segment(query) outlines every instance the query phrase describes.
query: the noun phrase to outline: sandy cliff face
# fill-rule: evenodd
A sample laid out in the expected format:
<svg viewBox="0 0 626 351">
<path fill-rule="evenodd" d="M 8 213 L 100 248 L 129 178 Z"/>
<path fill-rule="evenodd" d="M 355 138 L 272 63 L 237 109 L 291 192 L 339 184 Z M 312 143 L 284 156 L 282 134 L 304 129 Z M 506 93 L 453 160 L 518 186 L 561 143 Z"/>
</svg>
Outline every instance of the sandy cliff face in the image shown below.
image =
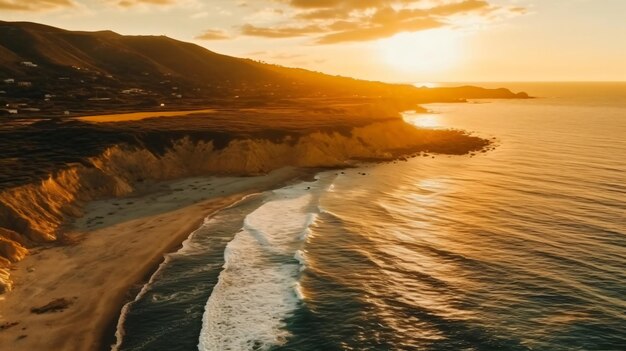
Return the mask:
<svg viewBox="0 0 626 351">
<path fill-rule="evenodd" d="M 21 235 L 13 231 L 4 228 L 0 228 L 0 293 L 12 289 L 12 283 L 10 279 L 10 274 L 8 268 L 9 264 L 19 261 L 25 257 L 28 251 L 24 246 L 25 242 Z"/>
<path fill-rule="evenodd" d="M 2 268 L 20 260 L 28 253 L 27 248 L 38 243 L 55 241 L 60 227 L 66 219 L 81 216 L 83 206 L 86 202 L 103 197 L 122 197 L 133 193 L 139 185 L 146 182 L 167 180 L 191 176 L 213 174 L 236 175 L 251 175 L 263 173 L 285 166 L 316 167 L 342 166 L 349 160 L 361 158 L 374 159 L 387 159 L 408 151 L 422 151 L 437 145 L 432 133 L 426 133 L 399 120 L 376 123 L 356 128 L 349 133 L 327 132 L 315 132 L 297 137 L 286 137 L 281 141 L 272 141 L 264 139 L 235 139 L 224 148 L 216 149 L 212 141 L 192 141 L 188 138 L 179 139 L 161 155 L 141 148 L 118 145 L 109 148 L 99 156 L 90 159 L 84 164 L 71 165 L 39 183 L 20 186 L 0 193 L 0 290 L 10 290 L 11 286 L 7 269 Z M 467 151 L 484 147 L 483 140 L 456 132 L 457 141 L 469 142 Z M 451 142 L 445 138 L 441 142 Z"/>
</svg>

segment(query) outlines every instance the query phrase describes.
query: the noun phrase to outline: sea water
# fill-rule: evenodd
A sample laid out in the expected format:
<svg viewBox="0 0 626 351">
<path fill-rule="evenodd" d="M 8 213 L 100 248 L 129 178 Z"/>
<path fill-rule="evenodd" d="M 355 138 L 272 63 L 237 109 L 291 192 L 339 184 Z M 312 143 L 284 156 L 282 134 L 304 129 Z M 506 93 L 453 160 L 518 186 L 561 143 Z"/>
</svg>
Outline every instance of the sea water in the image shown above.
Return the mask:
<svg viewBox="0 0 626 351">
<path fill-rule="evenodd" d="M 622 350 L 626 348 L 626 84 L 615 83 L 575 84 L 501 84 L 540 97 L 532 100 L 500 100 L 463 104 L 429 104 L 432 114 L 405 113 L 405 120 L 425 128 L 461 128 L 493 140 L 498 145 L 495 151 L 464 156 L 429 155 L 400 162 L 366 165 L 361 168 L 321 172 L 315 181 L 296 184 L 248 198 L 210 218 L 193 233 L 179 252 L 171 254 L 134 302 L 126 306 L 118 330 L 119 350 Z"/>
</svg>

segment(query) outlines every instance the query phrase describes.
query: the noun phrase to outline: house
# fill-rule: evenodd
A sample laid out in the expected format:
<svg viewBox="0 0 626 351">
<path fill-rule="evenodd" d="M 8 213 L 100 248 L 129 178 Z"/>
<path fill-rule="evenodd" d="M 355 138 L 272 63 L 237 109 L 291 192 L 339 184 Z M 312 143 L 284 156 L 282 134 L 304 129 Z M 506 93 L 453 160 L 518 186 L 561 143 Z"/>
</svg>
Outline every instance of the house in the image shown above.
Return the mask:
<svg viewBox="0 0 626 351">
<path fill-rule="evenodd" d="M 32 87 L 32 82 L 24 81 L 23 82 L 19 82 L 16 84 L 20 87 Z"/>
<path fill-rule="evenodd" d="M 141 94 L 145 91 L 142 89 L 136 88 L 132 88 L 130 89 L 126 89 L 121 91 L 121 93 L 126 94 Z"/>
<path fill-rule="evenodd" d="M 8 84 L 12 84 L 16 82 L 15 81 L 13 78 L 6 78 L 8 79 L 4 79 L 4 83 Z"/>
<path fill-rule="evenodd" d="M 34 62 L 27 61 L 23 61 L 20 63 L 24 66 L 29 67 L 38 67 L 38 65 L 33 63 Z"/>
<path fill-rule="evenodd" d="M 42 110 L 38 108 L 29 107 L 31 108 L 22 108 L 21 111 L 24 112 L 38 112 Z"/>
</svg>

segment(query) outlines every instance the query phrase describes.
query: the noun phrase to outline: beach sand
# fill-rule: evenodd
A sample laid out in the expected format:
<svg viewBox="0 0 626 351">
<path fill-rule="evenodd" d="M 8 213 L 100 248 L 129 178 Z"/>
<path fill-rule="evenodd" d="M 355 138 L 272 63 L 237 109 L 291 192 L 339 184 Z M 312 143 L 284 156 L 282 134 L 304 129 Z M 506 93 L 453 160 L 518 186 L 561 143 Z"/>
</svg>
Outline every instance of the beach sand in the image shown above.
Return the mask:
<svg viewBox="0 0 626 351">
<path fill-rule="evenodd" d="M 130 300 L 163 259 L 163 255 L 176 249 L 203 221 L 206 216 L 236 202 L 246 195 L 279 187 L 291 181 L 311 175 L 311 171 L 292 168 L 284 168 L 264 176 L 254 177 L 201 177 L 156 184 L 145 194 L 137 197 L 97 201 L 86 205 L 85 215 L 77 220 L 65 233 L 65 244 L 35 249 L 27 258 L 15 265 L 12 274 L 15 283 L 14 290 L 0 297 L 0 348 L 14 351 L 27 350 L 93 350 L 108 349 L 114 325 L 124 304 Z"/>
</svg>

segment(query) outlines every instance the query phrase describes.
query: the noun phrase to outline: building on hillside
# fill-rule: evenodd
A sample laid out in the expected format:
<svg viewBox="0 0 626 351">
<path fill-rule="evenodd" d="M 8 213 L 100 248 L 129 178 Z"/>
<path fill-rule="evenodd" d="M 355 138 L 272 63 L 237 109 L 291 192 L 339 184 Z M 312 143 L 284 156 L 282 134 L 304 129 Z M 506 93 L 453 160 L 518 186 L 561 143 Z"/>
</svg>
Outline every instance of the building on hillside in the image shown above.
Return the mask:
<svg viewBox="0 0 626 351">
<path fill-rule="evenodd" d="M 40 112 L 41 110 L 40 108 L 28 107 L 27 108 L 23 108 L 19 110 L 22 112 Z"/>
<path fill-rule="evenodd" d="M 30 61 L 22 61 L 21 63 L 23 66 L 36 68 L 37 66 L 38 68 L 38 65 Z"/>
<path fill-rule="evenodd" d="M 135 88 L 129 88 L 131 89 L 126 89 L 121 91 L 121 93 L 126 94 L 143 94 L 144 92 L 144 90 L 143 89 Z"/>
<path fill-rule="evenodd" d="M 12 84 L 15 83 L 15 79 L 11 78 L 8 78 L 3 80 L 4 82 L 4 83 L 8 84 Z"/>
<path fill-rule="evenodd" d="M 19 82 L 16 84 L 20 87 L 32 87 L 32 82 L 26 81 L 21 81 L 23 82 Z"/>
</svg>

